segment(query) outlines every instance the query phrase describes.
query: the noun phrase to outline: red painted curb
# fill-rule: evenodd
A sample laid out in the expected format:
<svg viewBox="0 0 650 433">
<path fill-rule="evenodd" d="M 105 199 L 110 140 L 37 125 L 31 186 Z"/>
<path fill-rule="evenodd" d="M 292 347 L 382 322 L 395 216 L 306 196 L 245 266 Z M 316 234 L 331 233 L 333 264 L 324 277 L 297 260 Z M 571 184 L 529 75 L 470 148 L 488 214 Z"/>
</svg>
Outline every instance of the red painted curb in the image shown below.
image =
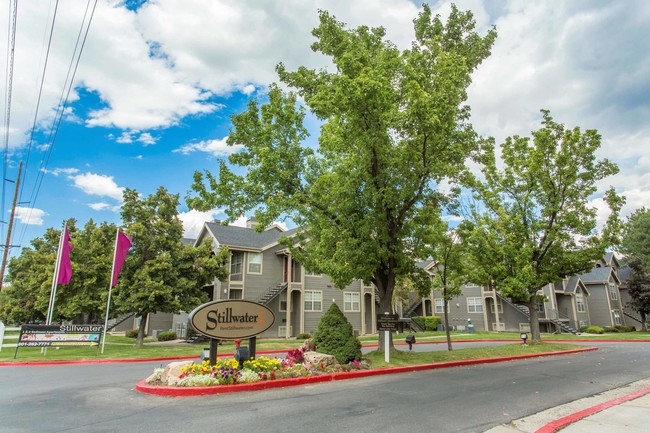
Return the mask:
<svg viewBox="0 0 650 433">
<path fill-rule="evenodd" d="M 612 400 L 575 413 L 559 419 L 547 424 L 543 427 L 535 431 L 535 433 L 554 433 L 570 424 L 602 411 L 606 409 L 638 398 L 650 393 L 650 388 L 646 388 L 646 389 Z"/>
<path fill-rule="evenodd" d="M 127 358 L 123 359 L 75 360 L 47 361 L 26 361 L 4 362 L 0 362 L 0 367 L 7 366 L 48 366 L 59 365 L 82 364 L 98 364 L 121 363 L 142 362 L 165 361 L 183 360 L 192 359 L 198 359 L 200 355 L 189 356 L 188 354 L 184 356 L 148 358 Z M 259 355 L 279 353 L 286 353 L 288 350 L 270 350 L 257 352 Z M 228 356 L 232 357 L 234 353 L 225 353 L 218 356 Z"/>
<path fill-rule="evenodd" d="M 224 385 L 197 387 L 185 387 L 153 386 L 146 384 L 143 380 L 137 383 L 135 389 L 140 392 L 159 396 L 178 397 L 187 397 L 214 394 L 249 391 L 286 387 L 298 386 L 310 383 L 326 382 L 338 380 L 343 380 L 380 375 L 405 373 L 410 372 L 470 365 L 493 363 L 530 358 L 570 354 L 598 350 L 595 346 L 590 348 L 577 349 L 565 351 L 536 354 L 516 355 L 508 357 L 479 359 L 475 360 L 456 361 L 401 367 L 386 368 L 371 370 L 363 370 L 314 376 L 266 381 L 248 384 Z"/>
</svg>

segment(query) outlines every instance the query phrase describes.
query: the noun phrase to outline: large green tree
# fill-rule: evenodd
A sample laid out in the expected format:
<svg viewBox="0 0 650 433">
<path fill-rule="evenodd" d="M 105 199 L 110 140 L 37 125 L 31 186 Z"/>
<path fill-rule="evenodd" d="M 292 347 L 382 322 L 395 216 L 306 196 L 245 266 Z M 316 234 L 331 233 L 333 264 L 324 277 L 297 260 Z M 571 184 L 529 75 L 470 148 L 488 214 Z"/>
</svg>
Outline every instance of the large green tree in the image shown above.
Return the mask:
<svg viewBox="0 0 650 433">
<path fill-rule="evenodd" d="M 70 255 L 73 273 L 70 283 L 66 285 L 58 285 L 53 317 L 54 321 L 63 320 L 77 320 L 84 323 L 101 322 L 106 302 L 112 256 L 113 241 L 116 229 L 116 225 L 103 223 L 98 227 L 91 219 L 81 230 L 77 229 L 75 219 L 69 219 L 67 224 L 74 248 Z M 23 249 L 18 257 L 13 257 L 9 262 L 7 280 L 9 284 L 0 296 L 0 317 L 15 322 L 23 322 L 44 320 L 47 312 L 61 230 L 49 228 L 43 236 L 32 240 L 31 245 Z"/>
<path fill-rule="evenodd" d="M 472 252 L 473 262 L 471 280 L 479 284 L 495 286 L 502 295 L 527 306 L 530 313 L 532 341 L 540 341 L 539 323 L 535 304 L 541 299 L 537 293 L 544 285 L 558 281 L 564 277 L 589 270 L 613 240 L 610 227 L 616 225 L 623 200 L 610 189 L 604 195 L 612 211 L 605 230 L 597 232 L 596 209 L 589 205 L 589 199 L 597 190 L 597 182 L 618 172 L 616 165 L 606 160 L 596 160 L 595 153 L 601 145 L 601 136 L 594 130 L 567 129 L 554 121 L 548 111 L 543 111 L 542 128 L 532 133 L 533 138 L 515 136 L 507 138 L 501 146 L 502 165 L 498 164 L 493 139 L 485 140 L 481 159 L 484 181 L 474 184 L 478 201 L 462 228 L 464 239 Z"/>
<path fill-rule="evenodd" d="M 201 288 L 218 278 L 223 279 L 227 275 L 224 265 L 228 259 L 228 251 L 222 248 L 216 255 L 211 244 L 207 242 L 196 247 L 182 244 L 183 227 L 178 215 L 179 197 L 160 187 L 155 193 L 143 199 L 135 190 L 129 189 L 124 190 L 124 201 L 121 214 L 126 234 L 131 237 L 133 243 L 120 275 L 120 279 L 115 291 L 115 313 L 135 312 L 141 319 L 136 345 L 142 345 L 147 319 L 150 314 L 159 312 L 177 313 L 182 310 L 189 311 L 207 300 L 208 296 Z"/>
<path fill-rule="evenodd" d="M 187 199 L 191 207 L 204 210 L 223 207 L 231 220 L 254 209 L 261 228 L 279 218 L 289 217 L 304 229 L 290 245 L 293 254 L 308 269 L 328 274 L 338 287 L 344 287 L 355 278 L 374 283 L 379 293 L 379 311 L 392 311 L 391 301 L 396 281 L 414 274 L 415 264 L 411 243 L 429 222 L 418 217 L 427 204 L 443 202 L 445 196 L 437 187 L 443 181 L 458 182 L 465 170 L 464 162 L 476 147 L 476 137 L 469 123 L 470 111 L 465 103 L 471 74 L 489 54 L 497 33 L 492 29 L 483 37 L 476 33 L 472 14 L 453 7 L 446 23 L 425 4 L 422 11 L 414 21 L 415 39 L 409 49 L 401 51 L 385 38 L 385 29 L 362 26 L 351 30 L 324 10 L 319 13 L 320 24 L 311 32 L 317 39 L 311 49 L 328 57 L 334 66 L 333 71 L 300 68 L 294 72 L 287 71 L 281 63 L 277 68 L 280 80 L 298 93 L 284 93 L 276 84 L 270 87 L 267 103 L 250 102 L 247 111 L 232 117 L 233 126 L 227 141 L 229 145 L 242 145 L 243 149 L 229 157 L 230 165 L 222 161 L 217 174 L 196 172 L 193 186 L 196 196 Z M 322 123 L 317 150 L 312 149 L 306 139 L 308 134 L 303 124 L 305 108 L 297 105 L 297 95 L 304 99 L 306 106 Z M 246 174 L 238 175 L 230 166 L 243 166 Z"/>
<path fill-rule="evenodd" d="M 642 208 L 637 210 L 629 216 L 623 227 L 623 232 L 621 244 L 622 252 L 626 255 L 628 263 L 631 269 L 631 273 L 628 282 L 628 292 L 632 300 L 628 305 L 641 315 L 643 329 L 646 330 L 646 319 L 650 312 L 650 209 Z"/>
</svg>

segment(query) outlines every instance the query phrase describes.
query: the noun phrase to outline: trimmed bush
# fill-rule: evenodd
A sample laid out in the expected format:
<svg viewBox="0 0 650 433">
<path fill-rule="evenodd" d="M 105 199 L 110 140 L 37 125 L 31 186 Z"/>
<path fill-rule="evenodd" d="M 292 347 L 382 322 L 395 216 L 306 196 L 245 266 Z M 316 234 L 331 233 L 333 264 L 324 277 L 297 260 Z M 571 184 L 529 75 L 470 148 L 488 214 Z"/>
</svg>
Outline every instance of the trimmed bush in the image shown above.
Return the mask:
<svg viewBox="0 0 650 433">
<path fill-rule="evenodd" d="M 131 329 L 133 330 L 126 331 L 125 336 L 131 338 L 137 338 L 137 337 L 139 330 L 137 329 Z"/>
<path fill-rule="evenodd" d="M 590 325 L 592 326 L 584 326 L 580 328 L 581 332 L 589 333 L 594 334 L 602 334 L 605 332 L 603 328 L 598 326 Z"/>
<path fill-rule="evenodd" d="M 417 317 L 414 317 L 411 319 L 425 329 L 425 331 L 437 331 L 439 325 L 441 321 L 441 318 L 436 316 L 421 316 Z"/>
<path fill-rule="evenodd" d="M 176 332 L 172 331 L 165 331 L 159 333 L 157 339 L 159 342 L 176 340 L 178 338 Z"/>
<path fill-rule="evenodd" d="M 313 337 L 312 342 L 317 348 L 318 352 L 333 355 L 341 365 L 346 364 L 352 361 L 361 359 L 361 343 L 353 334 L 353 328 L 338 306 L 334 303 L 324 314 Z"/>
<path fill-rule="evenodd" d="M 637 329 L 633 326 L 620 325 L 616 325 L 614 328 L 618 330 L 620 332 L 625 332 L 623 333 L 630 332 L 635 332 L 636 330 Z"/>
<path fill-rule="evenodd" d="M 297 336 L 297 340 L 304 340 L 309 339 L 311 338 L 311 334 L 307 333 L 301 333 Z"/>
</svg>

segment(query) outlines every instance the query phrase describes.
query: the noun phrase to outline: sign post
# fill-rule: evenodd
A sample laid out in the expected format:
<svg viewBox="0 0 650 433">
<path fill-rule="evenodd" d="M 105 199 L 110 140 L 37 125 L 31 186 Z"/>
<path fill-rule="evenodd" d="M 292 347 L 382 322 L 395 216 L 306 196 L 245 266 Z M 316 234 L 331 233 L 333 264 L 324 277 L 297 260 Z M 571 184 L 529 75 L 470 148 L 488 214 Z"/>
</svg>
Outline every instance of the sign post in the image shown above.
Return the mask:
<svg viewBox="0 0 650 433">
<path fill-rule="evenodd" d="M 390 358 L 389 351 L 389 345 L 391 332 L 398 330 L 398 326 L 399 316 L 396 314 L 391 314 L 388 312 L 386 312 L 382 315 L 377 315 L 377 330 L 385 332 L 384 336 L 385 356 L 385 362 L 389 363 Z"/>
</svg>

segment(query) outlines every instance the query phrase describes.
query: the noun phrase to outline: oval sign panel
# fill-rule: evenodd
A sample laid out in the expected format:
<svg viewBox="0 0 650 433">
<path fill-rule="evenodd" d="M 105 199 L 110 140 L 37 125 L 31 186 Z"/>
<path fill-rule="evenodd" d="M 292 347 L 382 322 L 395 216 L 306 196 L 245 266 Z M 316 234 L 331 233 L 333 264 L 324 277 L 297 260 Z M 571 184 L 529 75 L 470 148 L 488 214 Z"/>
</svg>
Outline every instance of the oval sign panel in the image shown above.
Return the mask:
<svg viewBox="0 0 650 433">
<path fill-rule="evenodd" d="M 254 302 L 242 300 L 225 300 L 209 302 L 198 307 L 190 313 L 189 320 L 193 328 L 198 332 L 210 338 L 231 340 L 248 338 L 259 334 L 271 328 L 275 321 L 275 317 L 273 311 L 263 305 Z"/>
</svg>

